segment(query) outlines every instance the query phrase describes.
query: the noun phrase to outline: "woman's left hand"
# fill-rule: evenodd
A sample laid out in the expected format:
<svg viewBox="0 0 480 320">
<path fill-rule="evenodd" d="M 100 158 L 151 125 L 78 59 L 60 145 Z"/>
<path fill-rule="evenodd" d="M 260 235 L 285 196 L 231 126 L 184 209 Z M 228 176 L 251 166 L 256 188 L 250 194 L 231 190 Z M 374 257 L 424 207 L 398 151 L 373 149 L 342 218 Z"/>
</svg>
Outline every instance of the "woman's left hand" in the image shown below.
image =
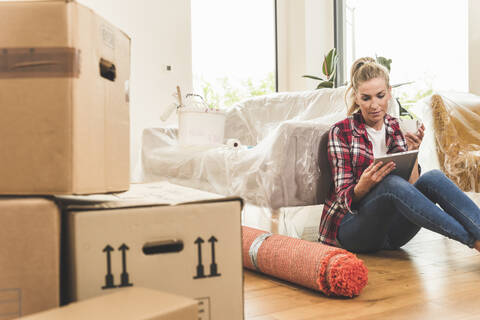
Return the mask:
<svg viewBox="0 0 480 320">
<path fill-rule="evenodd" d="M 416 134 L 410 133 L 406 133 L 405 136 L 408 149 L 409 150 L 418 150 L 423 139 L 424 135 L 425 128 L 423 124 L 422 124 L 420 128 L 418 130 Z"/>
</svg>

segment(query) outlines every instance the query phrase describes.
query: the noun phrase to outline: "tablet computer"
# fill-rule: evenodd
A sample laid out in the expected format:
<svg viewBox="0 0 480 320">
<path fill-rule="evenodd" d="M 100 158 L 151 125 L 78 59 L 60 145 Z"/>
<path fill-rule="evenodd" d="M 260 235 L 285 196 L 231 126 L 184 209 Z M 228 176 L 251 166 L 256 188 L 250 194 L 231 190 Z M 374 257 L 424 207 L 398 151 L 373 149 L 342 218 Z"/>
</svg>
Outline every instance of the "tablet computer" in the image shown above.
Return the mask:
<svg viewBox="0 0 480 320">
<path fill-rule="evenodd" d="M 389 163 L 391 161 L 395 162 L 396 168 L 390 174 L 395 174 L 407 180 L 409 179 L 417 158 L 418 154 L 418 150 L 412 150 L 410 151 L 406 151 L 392 154 L 388 154 L 381 157 L 375 158 L 374 163 L 381 161 L 385 164 Z"/>
</svg>

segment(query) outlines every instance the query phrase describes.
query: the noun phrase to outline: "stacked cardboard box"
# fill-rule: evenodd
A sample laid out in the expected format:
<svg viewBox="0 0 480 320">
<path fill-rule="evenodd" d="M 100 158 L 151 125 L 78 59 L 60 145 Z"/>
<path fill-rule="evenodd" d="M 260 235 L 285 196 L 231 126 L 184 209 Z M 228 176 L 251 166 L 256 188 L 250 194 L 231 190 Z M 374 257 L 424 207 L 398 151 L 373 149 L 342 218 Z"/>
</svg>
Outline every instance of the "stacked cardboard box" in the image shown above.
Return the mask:
<svg viewBox="0 0 480 320">
<path fill-rule="evenodd" d="M 59 306 L 61 281 L 64 303 L 74 302 L 138 286 L 156 289 L 196 299 L 198 306 L 197 320 L 243 319 L 243 297 L 240 222 L 242 203 L 238 198 L 225 198 L 163 183 L 146 186 L 135 186 L 127 193 L 116 195 L 97 194 L 129 190 L 129 112 L 128 83 L 130 71 L 130 38 L 87 8 L 69 0 L 43 0 L 39 1 L 0 1 L 0 27 L 4 35 L 0 41 L 0 165 L 0 195 L 14 195 L 0 197 L 0 223 L 2 227 L 0 253 L 0 320 L 6 320 Z M 75 308 L 55 310 L 55 315 L 61 315 Z M 43 198 L 31 198 L 42 194 Z"/>
<path fill-rule="evenodd" d="M 22 318 L 26 320 L 82 320 L 86 319 L 95 320 L 115 319 L 116 320 L 197 320 L 197 305 L 196 301 L 191 299 L 144 288 L 136 288 L 134 287 L 111 294 L 91 299 L 81 302 L 71 304 L 65 307 L 59 308 Z"/>
<path fill-rule="evenodd" d="M 13 198 L 0 198 L 1 239 L 3 244 L 0 249 L 0 319 L 4 320 L 54 307 L 59 305 L 60 213 L 53 201 L 39 198 L 22 198 L 17 195 L 78 194 L 127 190 L 129 185 L 129 103 L 125 90 L 130 74 L 130 38 L 87 8 L 71 1 L 47 1 L 0 1 L 0 27 L 2 31 L 0 42 L 0 144 L 0 194 L 16 196 Z"/>
<path fill-rule="evenodd" d="M 0 319 L 5 320 L 55 307 L 59 304 L 60 255 L 62 258 L 62 290 L 64 303 L 79 301 L 138 286 L 159 290 L 192 298 L 198 302 L 198 314 L 195 319 L 243 319 L 243 285 L 241 251 L 241 219 L 242 201 L 238 198 L 228 198 L 163 182 L 149 184 L 133 185 L 128 192 L 111 195 L 69 196 L 56 196 L 52 199 L 19 197 L 15 198 L 1 198 L 0 203 L 1 243 L 8 244 L 0 248 L 0 266 L 3 272 L 0 276 Z M 63 221 L 62 237 L 60 241 L 60 215 Z"/>
<path fill-rule="evenodd" d="M 66 302 L 78 301 L 132 286 L 139 286 L 162 290 L 196 299 L 199 304 L 198 319 L 243 319 L 243 277 L 241 245 L 241 218 L 242 202 L 240 198 L 228 198 L 163 182 L 132 186 L 129 192 L 112 196 L 107 195 L 64 197 L 56 197 L 62 205 L 65 226 L 64 253 L 65 278 L 64 285 Z"/>
<path fill-rule="evenodd" d="M 58 306 L 60 282 L 59 270 L 60 262 L 60 213 L 54 202 L 46 199 L 38 198 L 2 198 L 0 202 L 0 224 L 1 228 L 0 237 L 0 320 L 12 319 L 22 315 L 33 313 Z"/>
<path fill-rule="evenodd" d="M 0 2 L 0 28 L 2 35 L 0 42 L 0 137 L 0 194 L 79 194 L 98 193 L 127 190 L 129 185 L 129 116 L 128 83 L 130 75 L 130 39 L 122 32 L 87 8 L 75 2 L 46 0 L 37 2 L 25 1 Z"/>
</svg>

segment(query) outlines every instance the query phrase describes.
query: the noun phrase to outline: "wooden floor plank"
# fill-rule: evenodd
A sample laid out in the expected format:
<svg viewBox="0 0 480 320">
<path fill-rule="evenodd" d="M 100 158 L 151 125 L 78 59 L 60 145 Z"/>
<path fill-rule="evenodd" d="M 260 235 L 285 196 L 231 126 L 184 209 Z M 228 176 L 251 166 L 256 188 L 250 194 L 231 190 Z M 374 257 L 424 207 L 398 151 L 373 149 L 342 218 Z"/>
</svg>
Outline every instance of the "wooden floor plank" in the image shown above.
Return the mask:
<svg viewBox="0 0 480 320">
<path fill-rule="evenodd" d="M 477 251 L 423 229 L 410 243 L 400 250 L 379 252 L 375 254 L 357 255 L 365 264 L 369 270 L 369 282 L 360 295 L 353 299 L 329 298 L 320 293 L 280 280 L 251 271 L 245 271 L 245 318 L 249 320 L 285 320 L 290 319 L 301 320 L 320 319 L 324 320 L 331 319 L 339 320 L 356 319 L 361 320 L 374 319 L 452 319 L 465 320 L 480 319 L 480 304 L 476 302 L 480 297 L 480 255 Z"/>
</svg>

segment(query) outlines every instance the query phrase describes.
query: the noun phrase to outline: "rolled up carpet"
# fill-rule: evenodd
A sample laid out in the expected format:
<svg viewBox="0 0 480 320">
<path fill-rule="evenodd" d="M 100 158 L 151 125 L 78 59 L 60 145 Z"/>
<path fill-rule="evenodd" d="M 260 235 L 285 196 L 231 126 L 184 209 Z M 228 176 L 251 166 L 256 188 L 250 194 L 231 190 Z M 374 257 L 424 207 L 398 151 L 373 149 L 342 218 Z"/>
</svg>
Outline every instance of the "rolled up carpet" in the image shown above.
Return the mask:
<svg viewBox="0 0 480 320">
<path fill-rule="evenodd" d="M 243 266 L 249 269 L 257 271 L 322 292 L 327 295 L 343 296 L 352 297 L 358 295 L 368 282 L 368 271 L 363 262 L 353 254 L 343 249 L 280 235 L 274 235 L 268 232 L 244 226 L 242 230 L 243 246 Z"/>
</svg>

